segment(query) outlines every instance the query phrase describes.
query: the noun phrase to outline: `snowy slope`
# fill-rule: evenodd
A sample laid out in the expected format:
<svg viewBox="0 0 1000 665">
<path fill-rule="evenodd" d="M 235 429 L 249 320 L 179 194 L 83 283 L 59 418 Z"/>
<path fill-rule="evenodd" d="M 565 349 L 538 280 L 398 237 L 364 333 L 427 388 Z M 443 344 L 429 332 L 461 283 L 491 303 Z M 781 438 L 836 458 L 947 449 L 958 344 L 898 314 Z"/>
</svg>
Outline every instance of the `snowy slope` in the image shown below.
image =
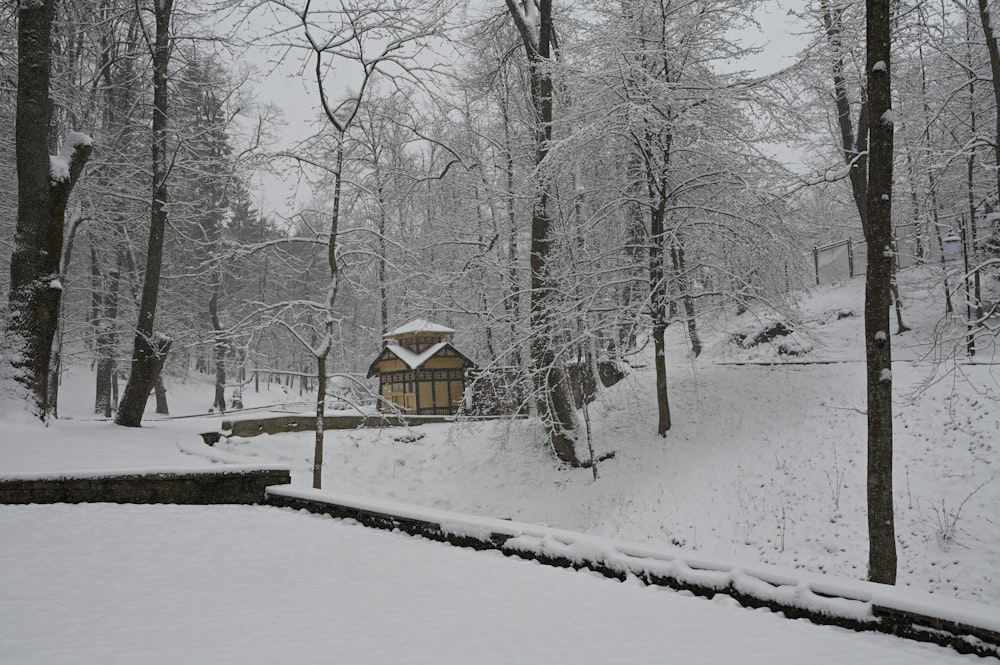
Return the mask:
<svg viewBox="0 0 1000 665">
<path fill-rule="evenodd" d="M 810 351 L 801 357 L 779 355 L 777 343 L 745 350 L 730 342 L 732 331 L 752 328 L 766 316 L 759 312 L 702 322 L 706 350 L 698 360 L 690 357 L 680 325 L 670 327 L 669 378 L 674 426 L 665 440 L 654 437 L 653 369 L 648 361 L 591 407 L 597 452 L 614 450 L 617 457 L 600 465 L 596 483 L 588 472 L 561 468 L 545 451 L 543 434 L 528 422 L 420 426 L 418 441 L 399 429 L 328 432 L 324 487 L 355 494 L 567 528 L 615 538 L 660 542 L 709 553 L 864 579 L 867 554 L 865 503 L 866 430 L 861 307 L 864 285 L 857 279 L 845 285 L 818 289 L 801 297 L 794 342 Z M 961 365 L 962 326 L 944 321 L 938 286 L 926 274 L 909 272 L 902 284 L 907 322 L 914 330 L 895 338 L 895 486 L 900 585 L 1000 606 L 1000 528 L 995 507 L 1000 504 L 1000 388 L 992 364 Z M 289 464 L 295 484 L 309 484 L 313 438 L 307 434 L 229 440 L 222 449 L 254 460 Z M 835 360 L 830 364 L 730 365 L 723 362 Z M 981 361 L 992 356 L 992 347 L 976 356 Z"/>
</svg>

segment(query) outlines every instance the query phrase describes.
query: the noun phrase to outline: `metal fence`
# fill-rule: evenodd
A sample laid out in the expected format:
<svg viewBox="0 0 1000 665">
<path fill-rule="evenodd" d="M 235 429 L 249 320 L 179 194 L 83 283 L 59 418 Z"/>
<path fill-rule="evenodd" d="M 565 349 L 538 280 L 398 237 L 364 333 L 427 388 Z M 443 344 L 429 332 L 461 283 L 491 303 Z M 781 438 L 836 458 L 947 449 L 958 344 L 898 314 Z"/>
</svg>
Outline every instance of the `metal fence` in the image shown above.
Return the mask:
<svg viewBox="0 0 1000 665">
<path fill-rule="evenodd" d="M 835 283 L 865 274 L 867 262 L 867 246 L 864 240 L 847 239 L 812 248 L 815 285 Z M 894 228 L 894 246 L 897 269 L 904 269 L 915 265 L 920 257 L 927 258 L 927 244 L 920 234 L 917 224 L 903 224 Z"/>
</svg>

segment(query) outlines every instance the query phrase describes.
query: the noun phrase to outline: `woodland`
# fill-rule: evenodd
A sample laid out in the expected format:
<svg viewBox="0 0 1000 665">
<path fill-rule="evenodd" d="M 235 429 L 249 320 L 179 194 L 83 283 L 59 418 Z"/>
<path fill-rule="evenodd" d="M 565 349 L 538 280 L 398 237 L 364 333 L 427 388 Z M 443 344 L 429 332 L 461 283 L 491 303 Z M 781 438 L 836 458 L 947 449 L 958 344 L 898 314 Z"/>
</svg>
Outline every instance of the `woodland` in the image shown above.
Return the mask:
<svg viewBox="0 0 1000 665">
<path fill-rule="evenodd" d="M 991 0 L 806 1 L 792 9 L 802 47 L 780 68 L 763 73 L 743 66 L 760 48 L 740 37 L 774 3 L 762 0 L 468 1 L 273 0 L 19 0 L 0 7 L 0 274 L 9 382 L 41 419 L 57 417 L 60 368 L 82 364 L 95 367 L 94 412 L 126 426 L 139 426 L 150 394 L 159 413 L 169 410 L 161 373 L 214 375 L 216 410 L 225 410 L 258 383 L 277 381 L 314 396 L 319 418 L 329 397 L 357 406 L 375 401 L 365 373 L 389 329 L 418 317 L 456 329 L 456 344 L 545 423 L 553 454 L 568 466 L 587 466 L 587 408 L 575 406 L 567 368 L 653 349 L 658 434 L 668 439 L 671 421 L 664 333 L 669 325 L 685 329 L 693 357 L 700 353 L 705 313 L 759 309 L 791 316 L 796 292 L 814 282 L 812 247 L 854 236 L 867 243 L 866 331 L 870 468 L 884 474 L 868 479 L 874 580 L 895 579 L 891 495 L 886 498 L 884 473 L 891 475 L 891 336 L 907 328 L 894 278 L 895 228 L 911 228 L 917 261 L 944 265 L 947 243 L 961 238 L 968 264 L 961 279 L 940 272 L 949 307 L 966 320 L 970 354 L 978 336 L 994 335 L 986 286 L 999 262 L 1000 57 L 990 18 L 999 8 Z M 312 120 L 295 141 L 281 139 L 287 109 L 259 102 L 257 92 L 278 76 L 294 76 L 313 92 Z M 276 180 L 292 186 L 286 199 L 264 193 Z M 322 428 L 317 429 L 317 464 L 321 464 Z"/>
</svg>

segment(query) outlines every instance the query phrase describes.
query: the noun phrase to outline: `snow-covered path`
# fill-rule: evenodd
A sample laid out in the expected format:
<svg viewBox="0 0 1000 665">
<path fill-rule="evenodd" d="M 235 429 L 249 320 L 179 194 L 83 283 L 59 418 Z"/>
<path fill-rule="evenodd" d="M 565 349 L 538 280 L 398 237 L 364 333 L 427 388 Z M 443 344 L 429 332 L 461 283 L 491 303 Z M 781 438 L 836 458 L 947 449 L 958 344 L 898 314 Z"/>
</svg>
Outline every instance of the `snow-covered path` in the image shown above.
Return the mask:
<svg viewBox="0 0 1000 665">
<path fill-rule="evenodd" d="M 935 664 L 983 662 L 978 658 L 878 634 L 859 633 L 780 618 L 771 612 L 745 610 L 728 599 L 709 601 L 670 591 L 506 558 L 499 554 L 459 549 L 418 538 L 367 529 L 353 524 L 274 507 L 89 505 L 0 506 L 0 653 L 5 664 L 218 663 L 435 663 L 739 663 L 746 665 L 781 663 Z"/>
</svg>

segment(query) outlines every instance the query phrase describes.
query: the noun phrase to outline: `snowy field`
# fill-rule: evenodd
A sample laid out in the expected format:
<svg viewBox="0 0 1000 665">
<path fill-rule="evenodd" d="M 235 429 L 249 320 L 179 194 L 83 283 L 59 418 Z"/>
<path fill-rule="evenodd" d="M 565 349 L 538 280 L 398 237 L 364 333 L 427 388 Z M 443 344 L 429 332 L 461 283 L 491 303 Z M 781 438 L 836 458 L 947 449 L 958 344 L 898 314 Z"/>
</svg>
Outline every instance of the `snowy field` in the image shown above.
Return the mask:
<svg viewBox="0 0 1000 665">
<path fill-rule="evenodd" d="M 451 664 L 467 663 L 700 664 L 851 663 L 855 665 L 910 665 L 984 662 L 980 658 L 896 638 L 786 620 L 769 611 L 746 611 L 724 596 L 711 601 L 674 592 L 460 548 L 288 510 L 264 507 L 138 506 L 92 505 L 0 506 L 0 581 L 0 650 L 4 664 L 260 663 Z"/>
<path fill-rule="evenodd" d="M 679 653 L 681 662 L 951 662 L 960 655 L 883 636 L 849 633 L 671 593 L 467 551 L 325 519 L 268 508 L 93 506 L 0 506 L 0 662 L 48 663 L 316 661 L 336 654 L 336 662 L 664 662 L 664 654 Z M 801 300 L 794 335 L 746 350 L 731 342 L 733 332 L 752 331 L 765 323 L 748 314 L 702 321 L 704 354 L 691 358 L 680 325 L 669 328 L 668 369 L 674 426 L 665 440 L 654 437 L 653 372 L 649 358 L 640 354 L 626 380 L 603 393 L 590 408 L 595 449 L 616 455 L 600 465 L 598 476 L 559 466 L 545 449 L 543 433 L 529 421 L 505 421 L 327 432 L 323 487 L 343 493 L 558 527 L 612 538 L 676 547 L 738 562 L 762 562 L 857 580 L 866 577 L 864 376 L 861 309 L 863 283 L 857 279 L 845 286 L 816 289 Z M 973 365 L 962 356 L 962 327 L 941 320 L 938 293 L 911 271 L 902 284 L 910 332 L 894 338 L 895 499 L 900 586 L 981 603 L 989 617 L 1000 615 L 1000 390 L 992 346 L 982 343 Z M 208 380 L 168 380 L 172 413 L 191 417 L 150 417 L 139 431 L 92 419 L 93 374 L 82 366 L 67 372 L 61 391 L 61 420 L 44 429 L 21 414 L 0 417 L 0 476 L 15 477 L 199 469 L 223 463 L 291 467 L 294 485 L 310 485 L 312 433 L 225 440 L 214 448 L 203 445 L 198 433 L 220 429 L 221 418 L 205 413 L 212 400 Z M 247 407 L 294 401 L 298 394 L 245 392 Z M 727 364 L 792 360 L 831 364 Z M 801 356 L 780 355 L 780 349 L 797 348 Z"/>
</svg>

